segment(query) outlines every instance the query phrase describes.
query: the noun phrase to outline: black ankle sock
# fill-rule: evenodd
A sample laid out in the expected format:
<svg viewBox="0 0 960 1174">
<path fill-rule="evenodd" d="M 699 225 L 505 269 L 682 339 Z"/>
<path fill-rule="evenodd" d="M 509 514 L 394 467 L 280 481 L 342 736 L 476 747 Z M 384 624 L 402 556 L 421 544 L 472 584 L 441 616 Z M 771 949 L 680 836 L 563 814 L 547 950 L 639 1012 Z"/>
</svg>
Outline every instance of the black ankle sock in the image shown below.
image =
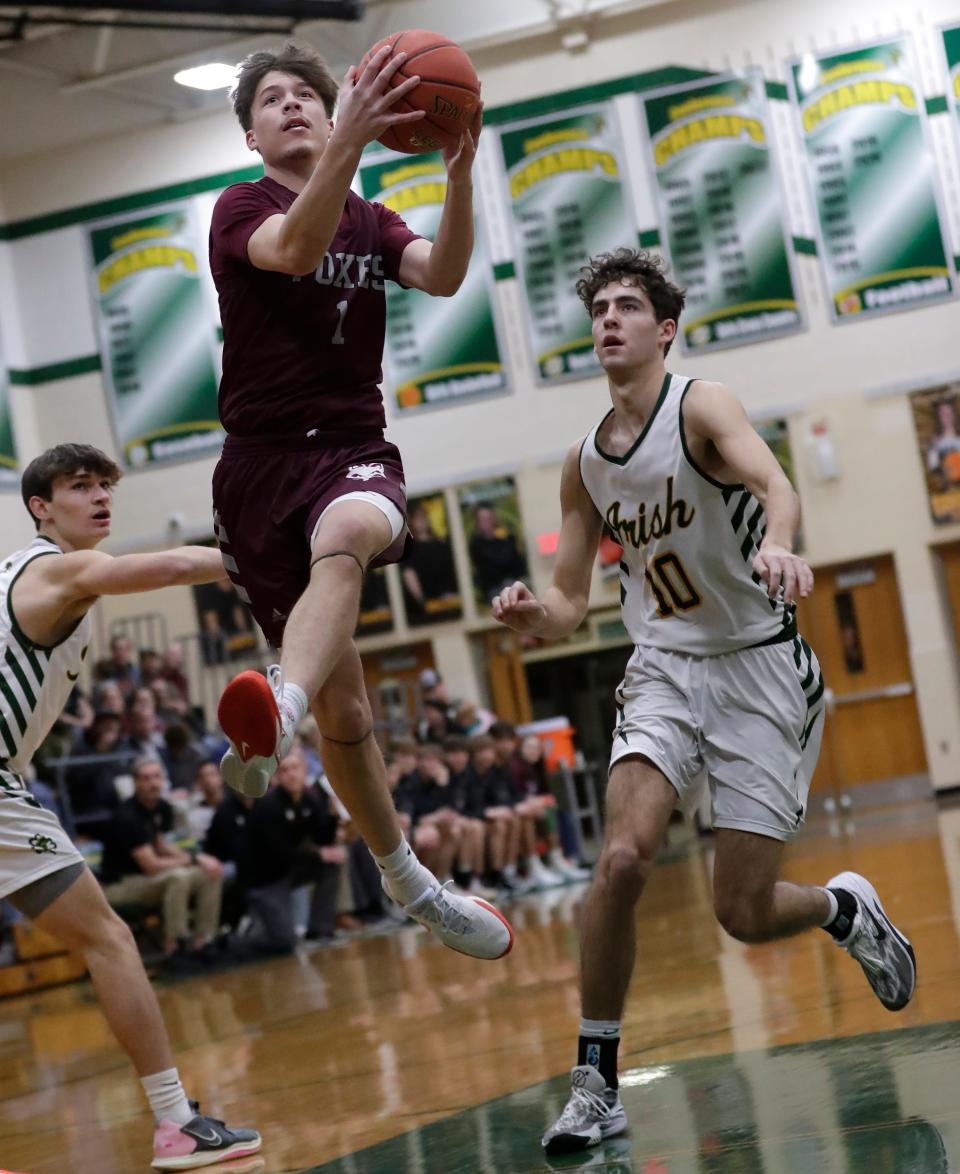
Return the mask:
<svg viewBox="0 0 960 1174">
<path fill-rule="evenodd" d="M 618 1060 L 617 1054 L 620 1041 L 620 1037 L 609 1038 L 580 1035 L 578 1042 L 578 1065 L 588 1065 L 598 1069 L 608 1087 L 614 1089 L 618 1088 L 617 1070 Z"/>
<path fill-rule="evenodd" d="M 468 888 L 473 878 L 472 871 L 460 869 L 453 870 L 453 878 L 455 882 L 459 887 L 464 889 Z"/>
<path fill-rule="evenodd" d="M 849 936 L 857 909 L 857 901 L 853 894 L 840 887 L 828 888 L 837 900 L 838 910 L 836 917 L 829 923 L 823 927 L 835 940 L 842 941 Z"/>
</svg>

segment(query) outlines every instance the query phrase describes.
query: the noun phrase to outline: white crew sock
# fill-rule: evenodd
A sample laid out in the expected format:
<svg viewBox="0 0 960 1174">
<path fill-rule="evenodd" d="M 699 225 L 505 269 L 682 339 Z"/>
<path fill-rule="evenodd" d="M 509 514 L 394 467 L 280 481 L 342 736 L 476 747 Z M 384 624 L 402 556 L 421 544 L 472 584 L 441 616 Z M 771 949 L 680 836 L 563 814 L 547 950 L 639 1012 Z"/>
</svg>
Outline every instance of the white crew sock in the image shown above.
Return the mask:
<svg viewBox="0 0 960 1174">
<path fill-rule="evenodd" d="M 837 917 L 839 910 L 838 901 L 834 893 L 827 888 L 820 890 L 825 893 L 830 903 L 830 911 L 825 920 L 821 923 L 821 927 L 825 927 L 831 924 Z"/>
<path fill-rule="evenodd" d="M 561 871 L 568 866 L 560 848 L 552 848 L 548 855 L 548 864 L 550 867 Z"/>
<path fill-rule="evenodd" d="M 307 713 L 309 702 L 304 690 L 297 684 L 286 681 L 283 686 L 281 698 L 279 703 L 285 727 L 292 733 L 296 730 Z"/>
<path fill-rule="evenodd" d="M 141 1078 L 141 1083 L 147 1096 L 152 1111 L 157 1122 L 163 1119 L 169 1119 L 182 1126 L 187 1124 L 195 1115 L 191 1108 L 182 1085 L 176 1067 Z"/>
<path fill-rule="evenodd" d="M 438 889 L 439 885 L 433 874 L 420 863 L 405 838 L 401 837 L 400 845 L 390 854 L 382 857 L 374 856 L 376 864 L 387 880 L 390 894 L 396 902 L 404 906 L 414 904 L 430 889 Z"/>
</svg>

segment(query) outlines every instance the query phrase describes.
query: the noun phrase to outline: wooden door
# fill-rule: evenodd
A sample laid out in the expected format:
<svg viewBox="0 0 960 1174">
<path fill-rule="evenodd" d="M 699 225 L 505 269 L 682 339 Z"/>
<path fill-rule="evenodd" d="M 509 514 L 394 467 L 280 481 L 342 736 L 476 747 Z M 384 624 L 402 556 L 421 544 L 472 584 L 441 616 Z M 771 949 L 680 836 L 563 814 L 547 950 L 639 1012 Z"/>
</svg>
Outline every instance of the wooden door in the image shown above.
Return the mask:
<svg viewBox="0 0 960 1174">
<path fill-rule="evenodd" d="M 927 772 L 927 766 L 911 671 L 907 638 L 892 556 L 883 556 L 854 563 L 815 568 L 816 582 L 814 593 L 800 604 L 798 617 L 801 630 L 818 654 L 827 687 L 833 691 L 836 707 L 827 717 L 823 747 L 814 786 L 819 789 L 840 789 L 859 784 Z"/>
<path fill-rule="evenodd" d="M 937 550 L 943 571 L 943 579 L 946 589 L 951 617 L 956 649 L 960 654 L 960 542 L 946 546 L 939 546 Z"/>
<path fill-rule="evenodd" d="M 416 725 L 422 691 L 419 684 L 419 675 L 424 669 L 435 668 L 432 645 L 428 642 L 364 653 L 362 657 L 364 680 L 378 729 L 389 736 L 406 733 Z"/>
<path fill-rule="evenodd" d="M 525 669 L 520 653 L 520 638 L 517 634 L 502 628 L 482 633 L 481 637 L 489 681 L 492 709 L 500 719 L 522 724 L 532 720 L 532 710 Z"/>
</svg>

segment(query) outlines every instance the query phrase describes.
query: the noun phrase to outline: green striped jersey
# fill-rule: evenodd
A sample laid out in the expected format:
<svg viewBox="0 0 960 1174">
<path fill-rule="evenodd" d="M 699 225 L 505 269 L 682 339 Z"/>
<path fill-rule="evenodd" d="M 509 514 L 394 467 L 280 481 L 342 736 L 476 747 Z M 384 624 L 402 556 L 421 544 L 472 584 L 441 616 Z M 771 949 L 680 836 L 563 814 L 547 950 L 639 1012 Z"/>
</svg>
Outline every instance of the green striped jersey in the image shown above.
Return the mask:
<svg viewBox="0 0 960 1174">
<path fill-rule="evenodd" d="M 60 715 L 78 676 L 90 640 L 91 620 L 88 612 L 64 640 L 52 647 L 43 647 L 30 640 L 19 627 L 11 601 L 13 585 L 28 564 L 39 557 L 61 556 L 62 552 L 51 539 L 38 535 L 28 546 L 6 557 L 0 564 L 0 758 L 6 758 L 14 771 L 24 772 L 34 753 Z"/>
<path fill-rule="evenodd" d="M 682 416 L 683 399 L 693 380 L 667 373 L 657 402 L 640 436 L 622 458 L 605 453 L 597 438 L 603 420 L 587 435 L 580 452 L 580 472 L 587 492 L 623 550 L 620 567 L 623 621 L 635 644 L 700 655 L 721 654 L 795 635 L 795 608 L 771 598 L 751 565 L 766 529 L 762 506 L 743 485 L 724 485 L 698 468 L 687 447 Z"/>
</svg>

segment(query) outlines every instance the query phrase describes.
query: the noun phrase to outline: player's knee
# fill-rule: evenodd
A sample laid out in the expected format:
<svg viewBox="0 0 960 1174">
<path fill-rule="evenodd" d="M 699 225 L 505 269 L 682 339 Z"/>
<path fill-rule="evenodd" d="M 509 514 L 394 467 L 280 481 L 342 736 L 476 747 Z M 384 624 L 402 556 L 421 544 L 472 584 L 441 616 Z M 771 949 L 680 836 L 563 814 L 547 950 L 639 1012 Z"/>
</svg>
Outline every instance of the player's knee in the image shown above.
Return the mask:
<svg viewBox="0 0 960 1174">
<path fill-rule="evenodd" d="M 103 909 L 90 910 L 91 916 L 76 919 L 69 927 L 65 927 L 57 934 L 65 944 L 83 954 L 92 950 L 101 953 L 120 955 L 131 951 L 138 955 L 137 946 L 130 927 L 105 901 Z"/>
<path fill-rule="evenodd" d="M 718 892 L 715 896 L 715 910 L 718 921 L 727 934 L 739 941 L 746 943 L 757 943 L 767 941 L 771 935 L 768 904 L 752 896 Z"/>
<path fill-rule="evenodd" d="M 317 699 L 316 708 L 320 711 L 316 714 L 322 734 L 340 742 L 354 742 L 364 737 L 372 728 L 372 712 L 366 697 L 338 691 L 323 689 Z"/>
<path fill-rule="evenodd" d="M 654 854 L 646 852 L 641 844 L 633 841 L 615 841 L 605 846 L 598 863 L 598 881 L 620 900 L 637 900 L 653 866 Z"/>
</svg>

